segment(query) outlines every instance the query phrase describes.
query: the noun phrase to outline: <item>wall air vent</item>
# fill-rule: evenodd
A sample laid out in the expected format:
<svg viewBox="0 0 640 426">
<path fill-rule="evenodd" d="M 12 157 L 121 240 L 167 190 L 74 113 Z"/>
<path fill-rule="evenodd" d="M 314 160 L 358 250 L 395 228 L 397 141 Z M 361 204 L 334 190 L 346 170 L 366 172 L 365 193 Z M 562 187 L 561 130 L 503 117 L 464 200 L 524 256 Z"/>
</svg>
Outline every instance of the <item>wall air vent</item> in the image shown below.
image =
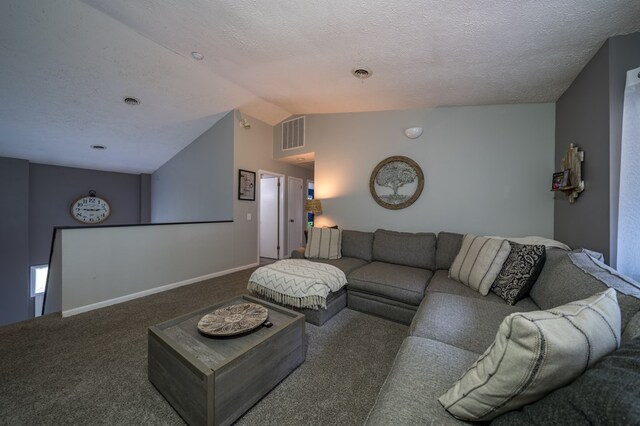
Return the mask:
<svg viewBox="0 0 640 426">
<path fill-rule="evenodd" d="M 305 116 L 303 116 L 282 122 L 282 144 L 281 146 L 283 151 L 299 148 L 305 146 Z"/>
</svg>

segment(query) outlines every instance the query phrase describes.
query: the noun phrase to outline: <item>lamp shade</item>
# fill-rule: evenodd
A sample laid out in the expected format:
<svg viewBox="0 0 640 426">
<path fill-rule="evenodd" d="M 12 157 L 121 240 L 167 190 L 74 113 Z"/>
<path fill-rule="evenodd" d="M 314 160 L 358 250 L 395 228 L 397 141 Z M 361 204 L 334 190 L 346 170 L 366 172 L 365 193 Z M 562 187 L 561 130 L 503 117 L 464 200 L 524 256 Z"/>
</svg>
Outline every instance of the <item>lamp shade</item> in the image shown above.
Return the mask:
<svg viewBox="0 0 640 426">
<path fill-rule="evenodd" d="M 321 201 L 317 199 L 312 199 L 314 200 L 306 200 L 304 206 L 305 211 L 314 213 L 315 214 L 321 214 L 322 212 L 322 208 Z"/>
</svg>

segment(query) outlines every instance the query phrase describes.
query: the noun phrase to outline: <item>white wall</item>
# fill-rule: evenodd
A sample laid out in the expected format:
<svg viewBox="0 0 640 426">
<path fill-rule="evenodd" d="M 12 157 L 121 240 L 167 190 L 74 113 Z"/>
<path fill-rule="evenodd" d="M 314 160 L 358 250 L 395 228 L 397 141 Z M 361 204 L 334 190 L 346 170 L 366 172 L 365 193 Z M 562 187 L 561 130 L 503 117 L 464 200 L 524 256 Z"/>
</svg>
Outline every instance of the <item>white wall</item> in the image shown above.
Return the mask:
<svg viewBox="0 0 640 426">
<path fill-rule="evenodd" d="M 245 116 L 251 125 L 250 129 L 242 129 L 238 124 L 239 116 L 237 113 L 235 118 L 234 165 L 234 238 L 238 246 L 242 248 L 238 253 L 243 262 L 248 263 L 255 262 L 258 257 L 258 192 L 256 192 L 256 201 L 245 201 L 237 199 L 238 183 L 238 169 L 250 170 L 257 173 L 259 170 L 268 171 L 301 178 L 305 180 L 314 180 L 313 171 L 279 161 L 273 160 L 273 143 L 274 127 L 250 116 Z M 285 225 L 284 243 L 282 241 L 283 252 L 286 256 L 294 248 L 286 248 L 287 234 Z M 287 208 L 286 189 L 285 185 L 285 199 L 284 214 L 286 215 Z M 247 214 L 251 214 L 252 220 L 247 221 Z M 257 174 L 255 179 L 259 182 Z"/>
<path fill-rule="evenodd" d="M 221 208 L 233 211 L 234 222 L 68 229 L 59 230 L 54 256 L 55 262 L 48 288 L 47 313 L 62 311 L 64 316 L 75 314 L 144 296 L 257 265 L 258 255 L 258 201 L 237 201 L 237 177 L 239 168 L 256 171 L 261 169 L 305 179 L 313 179 L 313 171 L 272 160 L 273 127 L 249 116 L 252 128 L 248 130 L 239 127 L 233 112 L 222 120 L 226 134 L 233 134 L 233 153 L 222 156 L 229 165 L 226 176 L 229 195 L 219 199 L 206 190 L 203 196 L 210 196 Z M 193 168 L 209 168 L 211 160 L 203 162 L 194 160 Z M 165 181 L 162 190 L 177 190 L 174 182 Z M 161 180 L 169 175 L 173 181 L 182 177 L 171 172 L 160 174 Z M 206 174 L 206 170 L 194 170 L 192 175 Z M 188 163 L 181 163 L 180 167 L 183 171 Z M 251 213 L 252 219 L 247 221 L 247 213 Z"/>
<path fill-rule="evenodd" d="M 296 153 L 315 152 L 315 195 L 323 204 L 323 215 L 316 217 L 319 225 L 337 224 L 345 229 L 372 230 L 379 228 L 406 231 L 452 231 L 511 236 L 528 235 L 553 236 L 553 196 L 549 189 L 554 166 L 554 104 L 518 105 L 455 107 L 401 111 L 308 115 L 306 119 L 306 147 L 294 151 L 280 152 L 280 126 L 276 126 L 274 141 L 274 157 L 280 157 Z M 396 211 L 384 209 L 376 204 L 370 194 L 368 185 L 372 170 L 382 160 L 393 155 L 405 155 L 416 161 L 425 173 L 425 187 L 421 196 L 411 207 Z M 414 141 L 404 137 L 403 129 L 415 126 L 425 127 L 423 135 Z"/>
<path fill-rule="evenodd" d="M 238 246 L 234 242 L 234 223 L 213 223 L 69 229 L 60 230 L 61 246 L 61 309 L 65 316 L 121 302 L 227 273 L 255 265 L 255 260 L 247 266 L 237 255 Z M 47 300 L 47 313 L 58 310 L 51 307 Z M 50 288 L 53 294 L 57 293 L 55 289 Z"/>
<path fill-rule="evenodd" d="M 233 217 L 233 182 L 233 155 L 234 125 L 233 112 L 230 112 L 151 175 L 151 223 L 187 222 L 229 220 Z"/>
</svg>

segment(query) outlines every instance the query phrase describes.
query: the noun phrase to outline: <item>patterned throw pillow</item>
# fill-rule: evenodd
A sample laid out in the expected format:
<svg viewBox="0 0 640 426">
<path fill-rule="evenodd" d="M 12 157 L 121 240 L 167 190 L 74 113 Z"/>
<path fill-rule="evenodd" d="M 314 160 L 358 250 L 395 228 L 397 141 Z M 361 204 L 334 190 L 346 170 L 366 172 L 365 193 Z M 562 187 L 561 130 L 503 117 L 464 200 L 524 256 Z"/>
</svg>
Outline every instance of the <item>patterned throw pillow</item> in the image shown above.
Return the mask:
<svg viewBox="0 0 640 426">
<path fill-rule="evenodd" d="M 341 241 L 342 237 L 341 230 L 332 228 L 326 228 L 313 227 L 309 231 L 307 244 L 305 250 L 305 257 L 309 259 L 341 259 Z"/>
<path fill-rule="evenodd" d="M 488 293 L 492 285 L 501 269 L 510 251 L 510 244 L 506 240 L 484 237 L 471 234 L 466 234 L 463 239 L 462 245 L 449 270 L 449 277 L 477 291 L 485 297 Z"/>
<path fill-rule="evenodd" d="M 469 421 L 485 421 L 538 400 L 553 390 L 569 384 L 602 358 L 619 347 L 620 341 L 621 317 L 615 289 L 611 289 L 585 299 L 544 311 L 523 312 L 511 314 L 501 323 L 495 340 L 469 369 L 439 400 L 445 409 L 458 419 Z"/>
<path fill-rule="evenodd" d="M 491 288 L 491 291 L 504 299 L 508 305 L 513 305 L 527 295 L 541 271 L 546 259 L 546 251 L 544 245 L 524 245 L 509 241 L 511 247 L 511 251 L 501 270 Z"/>
</svg>

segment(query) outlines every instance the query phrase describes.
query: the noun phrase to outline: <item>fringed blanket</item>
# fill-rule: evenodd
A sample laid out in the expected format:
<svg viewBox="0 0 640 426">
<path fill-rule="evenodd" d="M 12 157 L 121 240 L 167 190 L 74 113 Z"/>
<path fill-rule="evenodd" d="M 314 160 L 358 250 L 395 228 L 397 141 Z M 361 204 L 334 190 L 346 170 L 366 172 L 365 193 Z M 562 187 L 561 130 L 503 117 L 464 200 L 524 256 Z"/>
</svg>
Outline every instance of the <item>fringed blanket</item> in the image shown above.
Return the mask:
<svg viewBox="0 0 640 426">
<path fill-rule="evenodd" d="M 279 260 L 272 264 L 258 268 L 254 271 L 249 280 L 248 289 L 257 293 L 280 304 L 288 305 L 298 308 L 307 308 L 316 310 L 320 308 L 326 308 L 326 300 L 329 293 L 337 291 L 347 284 L 347 280 L 343 271 L 336 267 L 331 265 L 298 259 Z"/>
</svg>

